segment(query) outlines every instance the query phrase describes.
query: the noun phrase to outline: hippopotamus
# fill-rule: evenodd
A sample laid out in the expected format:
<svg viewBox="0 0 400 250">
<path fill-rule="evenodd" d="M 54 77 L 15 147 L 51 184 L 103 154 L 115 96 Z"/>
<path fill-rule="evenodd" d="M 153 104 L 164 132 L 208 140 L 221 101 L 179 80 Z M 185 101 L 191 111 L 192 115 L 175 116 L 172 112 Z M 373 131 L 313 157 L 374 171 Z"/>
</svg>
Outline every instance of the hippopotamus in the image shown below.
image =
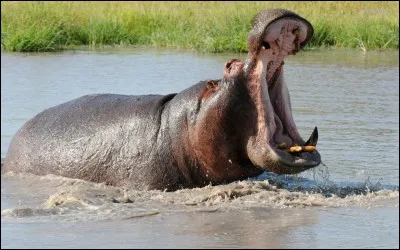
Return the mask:
<svg viewBox="0 0 400 250">
<path fill-rule="evenodd" d="M 39 175 L 51 174 L 119 186 L 128 186 L 141 190 L 157 189 L 171 191 L 181 188 L 201 187 L 210 184 L 215 185 L 257 176 L 266 171 L 282 174 L 295 174 L 320 165 L 321 157 L 316 148 L 318 133 L 316 128 L 306 142 L 300 136 L 292 117 L 289 93 L 283 75 L 283 61 L 288 56 L 294 54 L 304 47 L 313 35 L 313 27 L 309 22 L 292 11 L 281 9 L 267 9 L 254 16 L 248 40 L 249 51 L 246 60 L 232 59 L 225 62 L 221 79 L 202 81 L 180 92 L 167 95 L 131 95 L 101 94 L 87 95 L 42 111 L 23 125 L 12 139 L 4 162 L 3 171 L 27 172 Z M 291 146 L 305 147 L 312 146 L 313 150 L 288 151 Z"/>
</svg>

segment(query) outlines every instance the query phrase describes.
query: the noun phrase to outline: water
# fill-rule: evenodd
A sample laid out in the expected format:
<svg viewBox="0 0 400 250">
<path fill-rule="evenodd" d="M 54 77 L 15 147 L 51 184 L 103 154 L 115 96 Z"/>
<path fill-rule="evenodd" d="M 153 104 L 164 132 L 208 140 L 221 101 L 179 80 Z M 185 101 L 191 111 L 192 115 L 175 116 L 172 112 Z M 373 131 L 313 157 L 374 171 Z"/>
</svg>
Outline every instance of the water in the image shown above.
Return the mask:
<svg viewBox="0 0 400 250">
<path fill-rule="evenodd" d="M 291 98 L 294 119 L 301 135 L 306 139 L 317 125 L 319 134 L 318 146 L 324 165 L 296 176 L 280 176 L 266 173 L 254 179 L 224 185 L 180 190 L 175 192 L 149 191 L 145 192 L 107 186 L 100 184 L 54 176 L 35 176 L 28 174 L 3 174 L 1 178 L 1 248 L 228 248 L 399 248 L 399 51 L 365 53 L 351 50 L 301 52 L 285 61 L 285 75 Z M 26 121 L 44 109 L 87 94 L 100 93 L 133 94 L 166 94 L 180 91 L 201 80 L 221 78 L 224 62 L 231 58 L 244 59 L 245 55 L 236 54 L 200 55 L 189 52 L 134 49 L 128 48 L 41 54 L 1 53 L 1 158 L 5 157 L 11 138 Z"/>
</svg>

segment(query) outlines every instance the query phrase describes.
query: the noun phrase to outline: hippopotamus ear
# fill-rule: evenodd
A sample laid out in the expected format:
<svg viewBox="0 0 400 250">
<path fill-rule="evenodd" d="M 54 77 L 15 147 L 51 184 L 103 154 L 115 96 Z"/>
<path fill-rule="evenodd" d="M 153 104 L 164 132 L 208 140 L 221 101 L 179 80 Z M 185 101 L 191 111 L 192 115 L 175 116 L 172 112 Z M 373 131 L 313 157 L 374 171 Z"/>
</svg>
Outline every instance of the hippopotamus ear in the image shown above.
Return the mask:
<svg viewBox="0 0 400 250">
<path fill-rule="evenodd" d="M 268 26 L 275 22 L 285 18 L 289 18 L 298 20 L 300 22 L 304 23 L 307 28 L 307 30 L 301 32 L 306 32 L 304 40 L 301 41 L 299 49 L 302 49 L 309 41 L 313 35 L 313 26 L 305 19 L 293 12 L 285 9 L 268 9 L 258 13 L 252 20 L 252 29 L 249 35 L 248 40 L 249 52 L 257 54 L 260 50 L 263 45 L 263 40 L 266 34 L 265 34 L 267 30 Z"/>
<path fill-rule="evenodd" d="M 219 86 L 219 82 L 215 80 L 209 80 L 205 82 L 205 87 L 200 96 L 200 99 L 204 100 L 210 97 L 214 93 L 215 93 Z"/>
<path fill-rule="evenodd" d="M 212 80 L 208 80 L 206 83 L 206 85 L 207 89 L 211 90 L 215 90 L 218 86 L 218 82 Z"/>
</svg>

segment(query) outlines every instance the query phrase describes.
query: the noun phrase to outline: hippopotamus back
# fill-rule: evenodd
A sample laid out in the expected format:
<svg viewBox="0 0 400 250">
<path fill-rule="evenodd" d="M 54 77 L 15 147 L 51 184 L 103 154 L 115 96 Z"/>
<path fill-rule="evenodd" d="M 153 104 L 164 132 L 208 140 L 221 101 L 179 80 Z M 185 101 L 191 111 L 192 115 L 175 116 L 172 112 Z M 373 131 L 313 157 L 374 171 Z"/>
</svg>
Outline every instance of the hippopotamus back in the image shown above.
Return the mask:
<svg viewBox="0 0 400 250">
<path fill-rule="evenodd" d="M 52 174 L 98 182 L 104 182 L 114 185 L 124 185 L 134 175 L 135 180 L 134 184 L 148 183 L 147 187 L 140 186 L 140 188 L 151 188 L 153 182 L 159 183 L 163 180 L 151 180 L 158 176 L 165 176 L 169 173 L 156 174 L 164 168 L 157 167 L 157 152 L 168 152 L 155 150 L 158 146 L 157 140 L 164 140 L 158 137 L 160 132 L 163 107 L 177 94 L 136 96 L 108 94 L 99 94 L 97 95 L 87 95 L 45 110 L 31 119 L 19 130 L 11 143 L 5 163 L 5 171 L 15 169 L 36 174 Z M 143 169 L 144 166 L 155 169 Z M 173 179 L 180 178 L 174 175 Z M 164 155 L 163 164 L 166 160 Z"/>
</svg>

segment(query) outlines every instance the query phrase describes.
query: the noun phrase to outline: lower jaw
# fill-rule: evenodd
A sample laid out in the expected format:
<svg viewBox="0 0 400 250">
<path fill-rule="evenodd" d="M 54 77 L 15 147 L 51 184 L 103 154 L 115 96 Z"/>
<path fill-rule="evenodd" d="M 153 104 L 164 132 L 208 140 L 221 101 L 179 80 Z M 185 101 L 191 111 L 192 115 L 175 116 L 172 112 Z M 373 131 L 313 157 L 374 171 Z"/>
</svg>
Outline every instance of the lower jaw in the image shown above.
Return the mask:
<svg viewBox="0 0 400 250">
<path fill-rule="evenodd" d="M 297 174 L 305 171 L 313 167 L 294 166 L 290 166 L 285 164 L 279 163 L 277 163 L 277 165 L 268 166 L 264 171 L 271 172 L 278 174 L 286 174 L 290 175 L 293 174 Z"/>
<path fill-rule="evenodd" d="M 277 162 L 277 163 L 264 168 L 257 168 L 259 169 L 268 172 L 272 172 L 278 174 L 284 174 L 289 175 L 298 174 L 305 171 L 317 166 L 318 165 L 312 166 L 293 166 L 285 164 L 286 163 Z"/>
<path fill-rule="evenodd" d="M 293 153 L 290 153 L 285 150 L 275 149 L 275 157 L 276 163 L 274 167 L 274 171 L 273 172 L 281 174 L 296 174 L 311 168 L 318 166 L 320 163 L 320 156 L 318 151 Z"/>
<path fill-rule="evenodd" d="M 257 168 L 266 171 L 273 172 L 279 174 L 296 174 L 317 166 L 320 164 L 320 156 L 318 152 L 319 151 L 291 153 L 286 150 L 295 145 L 304 146 L 305 143 L 298 133 L 291 116 L 290 104 L 286 103 L 289 99 L 284 99 L 285 105 L 289 105 L 289 108 L 285 106 L 285 107 L 290 110 L 286 115 L 284 112 L 280 111 L 279 115 L 275 113 L 274 124 L 278 124 L 279 130 L 272 129 L 268 131 L 269 135 L 265 141 L 257 136 L 259 140 L 257 144 L 253 144 L 253 150 L 252 154 L 254 162 Z M 283 62 L 273 74 L 269 81 L 267 78 L 267 71 L 262 70 L 261 77 L 262 81 L 258 83 L 265 88 L 266 85 L 271 100 L 278 96 L 283 97 L 279 94 L 279 90 L 273 88 L 278 88 L 278 80 L 282 70 Z M 272 112 L 282 110 L 282 105 L 270 102 L 270 108 Z M 279 149 L 279 145 L 285 142 L 285 150 Z M 276 127 L 270 124 L 265 127 Z M 271 97 L 271 91 L 276 91 Z M 269 145 L 264 148 L 265 143 Z"/>
<path fill-rule="evenodd" d="M 321 160 L 320 155 L 316 149 L 310 152 L 300 152 L 290 153 L 287 149 L 283 150 L 276 148 L 272 148 L 271 145 L 262 147 L 259 143 L 254 150 L 250 156 L 254 160 L 253 165 L 257 168 L 264 171 L 277 173 L 278 174 L 296 174 L 317 166 L 319 165 Z"/>
<path fill-rule="evenodd" d="M 247 151 L 249 159 L 254 167 L 262 171 L 273 172 L 279 174 L 296 174 L 314 167 L 318 166 L 320 163 L 320 156 L 317 150 L 311 152 L 307 152 L 291 153 L 285 150 L 281 150 L 276 148 L 271 148 L 271 145 L 266 146 L 262 142 L 261 144 L 256 142 L 250 144 Z"/>
</svg>

